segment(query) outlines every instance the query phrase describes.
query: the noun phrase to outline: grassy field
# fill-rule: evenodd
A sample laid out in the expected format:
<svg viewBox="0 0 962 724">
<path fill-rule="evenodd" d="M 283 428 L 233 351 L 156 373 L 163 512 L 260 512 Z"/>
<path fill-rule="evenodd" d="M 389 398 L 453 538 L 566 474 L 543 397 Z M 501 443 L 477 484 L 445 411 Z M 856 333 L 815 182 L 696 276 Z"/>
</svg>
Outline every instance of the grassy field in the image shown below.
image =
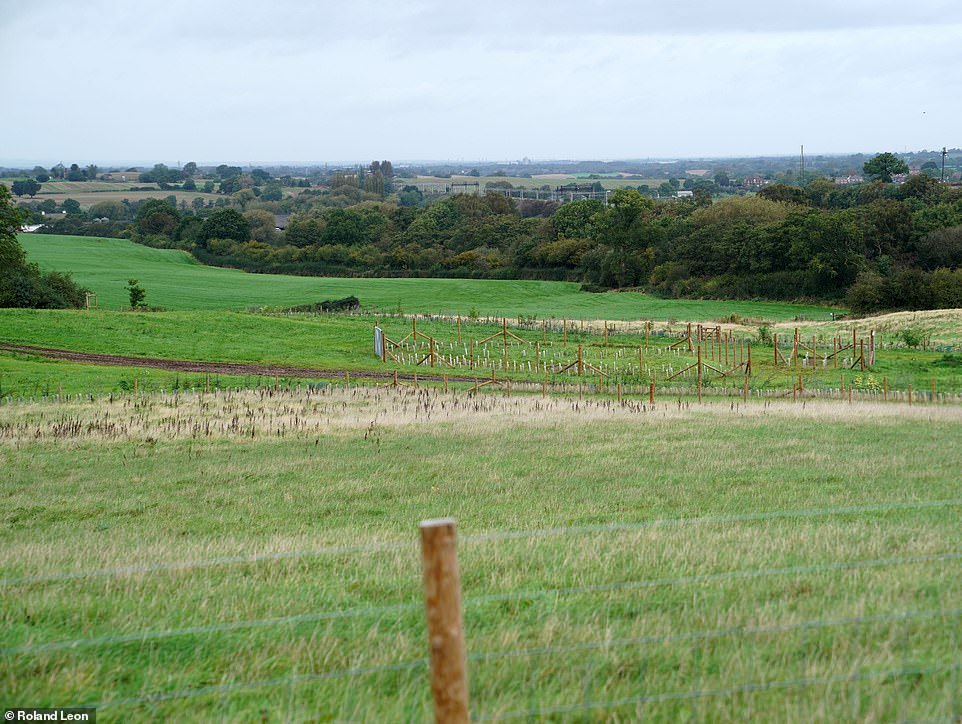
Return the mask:
<svg viewBox="0 0 962 724">
<path fill-rule="evenodd" d="M 533 385 L 529 394 L 465 394 L 465 384 L 442 390 L 323 384 L 215 377 L 207 394 L 205 375 L 51 361 L 17 352 L 0 352 L 0 690 L 7 705 L 97 705 L 100 720 L 421 721 L 431 717 L 416 524 L 425 518 L 457 517 L 473 715 L 478 718 L 548 721 L 835 721 L 953 720 L 962 714 L 962 593 L 959 471 L 962 467 L 962 406 L 925 405 L 722 399 L 615 397 L 614 383 L 636 384 L 680 369 L 694 359 L 660 332 L 684 328 L 670 319 L 713 320 L 737 314 L 754 321 L 731 327 L 739 340 L 756 339 L 754 388 L 789 386 L 802 374 L 807 389 L 844 383 L 867 393 L 883 374 L 891 385 L 962 391 L 961 355 L 962 315 L 956 311 L 830 323 L 825 310 L 778 305 L 664 301 L 637 295 L 585 295 L 569 284 L 445 280 L 359 280 L 275 277 L 202 267 L 182 253 L 147 249 L 122 241 L 24 235 L 27 252 L 44 267 L 72 271 L 108 305 L 123 306 L 127 278 L 137 277 L 161 312 L 0 310 L 0 341 L 133 356 L 413 373 L 430 347 L 425 339 L 395 349 L 401 362 L 384 365 L 372 354 L 373 315 L 270 315 L 237 311 L 356 295 L 371 309 L 510 316 L 525 344 L 511 342 L 505 370 L 501 340 L 468 345 L 499 331 L 493 320 L 463 320 L 461 345 L 452 319 L 421 319 L 417 325 L 463 373 L 468 347 L 479 372 Z M 790 335 L 798 317 L 803 335 L 819 335 L 824 350 L 834 335 L 877 328 L 881 347 L 876 370 L 776 367 L 759 328 Z M 574 359 L 579 343 L 586 359 L 612 374 L 601 394 L 575 389 L 541 398 L 539 361 L 555 370 Z M 619 321 L 604 345 L 600 323 L 551 326 L 533 319 L 658 319 L 638 377 L 641 325 Z M 382 329 L 396 341 L 413 330 L 411 319 L 382 314 Z M 927 351 L 905 349 L 908 334 L 930 340 Z M 705 358 L 720 365 L 722 352 L 705 346 Z"/>
<path fill-rule="evenodd" d="M 802 316 L 811 319 L 826 319 L 830 308 L 778 303 L 728 302 L 688 300 L 663 300 L 640 294 L 593 294 L 580 292 L 578 284 L 554 282 L 442 279 L 352 279 L 259 275 L 201 265 L 181 251 L 150 249 L 125 240 L 26 234 L 19 237 L 30 259 L 44 268 L 72 272 L 76 280 L 98 293 L 100 305 L 116 308 L 129 303 L 125 288 L 128 278 L 138 278 L 147 292 L 147 304 L 174 310 L 209 309 L 245 310 L 252 307 L 306 304 L 356 295 L 367 308 L 406 312 L 496 315 L 592 319 L 716 319 L 734 314 L 778 321 Z"/>
<path fill-rule="evenodd" d="M 329 370 L 331 380 L 343 377 L 344 371 L 441 375 L 465 378 L 486 378 L 493 374 L 516 383 L 563 385 L 586 383 L 587 394 L 615 395 L 620 384 L 626 394 L 646 396 L 649 382 L 656 381 L 659 390 L 695 395 L 698 373 L 693 369 L 669 380 L 698 359 L 679 338 L 686 325 L 656 324 L 649 339 L 640 324 L 611 323 L 607 343 L 598 323 L 543 324 L 536 322 L 510 328 L 522 341 L 510 337 L 506 351 L 500 335 L 500 323 L 462 320 L 460 344 L 456 320 L 422 319 L 417 322 L 418 340 L 410 338 L 415 323 L 404 317 L 361 315 L 272 315 L 232 312 L 134 312 L 43 310 L 1 310 L 0 342 L 94 353 L 166 359 L 275 365 Z M 728 371 L 747 358 L 747 345 L 752 344 L 752 375 L 747 383 L 752 394 L 792 396 L 792 387 L 801 379 L 805 391 L 827 394 L 852 386 L 856 394 L 883 396 L 885 389 L 905 395 L 910 384 L 918 395 L 930 396 L 934 381 L 937 395 L 962 393 L 962 313 L 956 313 L 952 322 L 946 312 L 935 312 L 936 322 L 913 321 L 943 336 L 948 345 L 926 351 L 906 348 L 899 340 L 898 323 L 880 318 L 877 326 L 894 328 L 878 335 L 877 365 L 863 371 L 849 351 L 830 361 L 775 365 L 773 346 L 759 342 L 757 328 L 736 328 L 734 340 L 726 345 L 703 343 L 704 374 L 702 383 L 706 394 L 741 394 L 745 382 L 741 371 L 724 378 L 717 371 Z M 123 391 L 135 376 L 144 389 L 171 389 L 171 375 L 104 367 L 99 379 L 90 366 L 47 361 L 17 353 L 0 353 L 0 388 L 7 396 L 32 397 L 58 390 L 73 394 Z M 852 339 L 845 322 L 819 328 L 818 354 L 831 353 L 835 333 L 847 344 Z M 377 320 L 389 339 L 402 343 L 384 363 L 373 352 L 373 326 Z M 791 326 L 781 328 L 781 355 L 790 355 Z M 584 362 L 591 365 L 579 379 L 575 364 L 580 347 Z M 425 359 L 431 350 L 429 338 L 435 338 L 435 352 L 445 361 Z M 873 323 L 865 320 L 858 333 L 862 340 Z M 597 369 L 606 375 L 599 390 Z M 224 380 L 222 385 L 237 386 L 240 380 Z"/>
<path fill-rule="evenodd" d="M 431 718 L 416 533 L 418 520 L 447 515 L 458 517 L 472 709 L 477 717 L 563 720 L 836 721 L 950 720 L 962 711 L 959 645 L 962 640 L 958 469 L 962 466 L 962 417 L 958 410 L 818 404 L 620 406 L 589 401 L 449 395 L 419 390 L 327 390 L 310 394 L 264 393 L 121 397 L 111 401 L 4 405 L 0 419 L 0 488 L 5 502 L 0 534 L 0 684 L 5 702 L 43 705 L 98 704 L 103 722 L 155 719 L 399 721 Z"/>
</svg>

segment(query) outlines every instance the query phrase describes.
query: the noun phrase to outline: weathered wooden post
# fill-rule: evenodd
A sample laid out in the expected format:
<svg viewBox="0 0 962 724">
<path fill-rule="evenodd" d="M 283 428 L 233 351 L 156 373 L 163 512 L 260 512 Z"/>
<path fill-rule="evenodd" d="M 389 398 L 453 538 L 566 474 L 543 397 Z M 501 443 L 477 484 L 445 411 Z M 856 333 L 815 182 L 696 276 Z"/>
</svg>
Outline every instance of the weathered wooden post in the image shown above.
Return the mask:
<svg viewBox="0 0 962 724">
<path fill-rule="evenodd" d="M 702 352 L 701 341 L 699 341 L 697 348 L 697 398 L 700 403 L 702 400 L 702 378 L 703 374 L 702 365 Z M 699 326 L 699 333 L 701 332 L 701 328 Z"/>
<path fill-rule="evenodd" d="M 469 723 L 467 668 L 456 545 L 456 521 L 451 518 L 421 521 L 420 527 L 423 561 L 423 576 L 425 607 L 428 630 L 431 670 L 431 685 L 434 704 L 434 719 L 439 724 Z"/>
</svg>

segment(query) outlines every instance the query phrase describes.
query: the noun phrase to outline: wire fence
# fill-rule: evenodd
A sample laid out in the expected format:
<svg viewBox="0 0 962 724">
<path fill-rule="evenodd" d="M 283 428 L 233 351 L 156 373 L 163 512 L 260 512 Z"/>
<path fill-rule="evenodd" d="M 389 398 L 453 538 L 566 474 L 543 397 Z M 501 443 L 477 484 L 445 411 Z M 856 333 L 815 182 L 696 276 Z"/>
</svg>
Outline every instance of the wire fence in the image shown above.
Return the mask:
<svg viewBox="0 0 962 724">
<path fill-rule="evenodd" d="M 632 531 L 662 527 L 678 527 L 812 518 L 946 508 L 962 506 L 962 498 L 934 500 L 896 501 L 868 505 L 779 510 L 724 515 L 669 518 L 588 525 L 488 532 L 459 536 L 459 542 L 469 544 L 521 539 L 526 540 L 538 538 Z M 67 571 L 0 579 L 0 588 L 6 587 L 65 582 L 91 578 L 143 575 L 153 573 L 180 572 L 194 569 L 273 562 L 309 558 L 416 549 L 417 541 L 409 540 L 347 546 L 327 546 L 318 548 L 261 553 L 244 556 L 223 556 L 194 560 L 150 563 L 79 571 Z"/>
<path fill-rule="evenodd" d="M 675 646 L 726 639 L 734 640 L 836 629 L 849 632 L 857 627 L 896 626 L 925 622 L 941 624 L 958 633 L 962 607 L 939 607 L 875 612 L 862 615 L 811 618 L 756 625 L 723 626 L 622 637 L 604 635 L 588 640 L 538 646 L 519 646 L 468 652 L 469 665 L 552 656 L 568 657 L 591 652 L 607 655 L 618 649 Z M 678 575 L 467 595 L 462 601 L 466 611 L 496 604 L 549 600 L 555 606 L 569 597 L 638 592 L 648 589 L 704 586 L 780 577 L 794 580 L 804 576 L 911 567 L 913 572 L 927 565 L 949 566 L 962 560 L 962 551 L 949 549 L 930 553 L 827 561 L 796 565 L 745 568 Z M 484 699 L 473 702 L 476 721 L 556 716 L 678 701 L 727 698 L 769 691 L 801 690 L 862 682 L 910 680 L 937 675 L 958 675 L 962 663 L 951 657 L 940 662 L 882 667 L 852 660 L 850 673 L 761 679 L 717 686 L 641 692 L 636 695 L 518 708 L 487 708 Z M 876 516 L 949 509 L 962 505 L 962 499 L 892 501 L 869 505 L 787 510 L 522 530 L 494 531 L 460 537 L 466 549 L 476 547 L 483 553 L 499 543 L 521 540 L 534 547 L 549 538 L 579 540 L 578 536 L 712 525 L 727 527 L 754 522 Z M 240 621 L 221 621 L 204 625 L 125 632 L 67 640 L 25 643 L 0 649 L 0 655 L 8 659 L 133 644 L 141 645 L 181 637 L 205 636 L 287 626 L 294 627 L 344 619 L 387 618 L 412 614 L 425 604 L 415 597 L 384 605 L 336 609 Z M 409 556 L 417 553 L 414 542 L 389 541 L 365 545 L 341 546 L 145 564 L 4 578 L 0 583 L 5 590 L 26 589 L 107 578 L 169 574 L 240 565 L 263 565 L 302 558 L 341 557 L 387 553 Z M 238 692 L 300 686 L 337 679 L 356 679 L 390 673 L 408 672 L 423 675 L 430 663 L 426 657 L 245 681 L 239 680 L 109 699 L 82 705 L 106 709 L 133 708 L 201 697 L 227 697 Z M 959 579 L 956 573 L 947 573 L 949 580 Z M 962 706 L 961 700 L 953 700 L 951 706 Z"/>
</svg>

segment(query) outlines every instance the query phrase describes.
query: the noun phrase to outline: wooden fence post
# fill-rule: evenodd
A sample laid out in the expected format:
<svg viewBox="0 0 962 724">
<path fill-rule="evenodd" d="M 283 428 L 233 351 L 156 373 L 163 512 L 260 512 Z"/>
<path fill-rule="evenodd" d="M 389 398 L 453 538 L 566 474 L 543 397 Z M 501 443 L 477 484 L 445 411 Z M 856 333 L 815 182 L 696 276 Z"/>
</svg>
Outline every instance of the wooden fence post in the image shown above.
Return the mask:
<svg viewBox="0 0 962 724">
<path fill-rule="evenodd" d="M 457 562 L 455 520 L 451 518 L 421 521 L 420 527 L 422 547 L 424 592 L 431 662 L 431 684 L 434 706 L 435 722 L 441 724 L 469 722 L 466 652 L 464 638 L 459 575 Z"/>
</svg>

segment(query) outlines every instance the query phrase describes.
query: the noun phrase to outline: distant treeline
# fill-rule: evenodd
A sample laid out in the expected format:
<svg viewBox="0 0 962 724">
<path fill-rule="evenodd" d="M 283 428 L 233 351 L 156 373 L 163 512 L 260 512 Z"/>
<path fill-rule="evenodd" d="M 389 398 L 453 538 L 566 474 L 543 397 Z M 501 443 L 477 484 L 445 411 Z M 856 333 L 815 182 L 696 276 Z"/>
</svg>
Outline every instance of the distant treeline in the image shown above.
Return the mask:
<svg viewBox="0 0 962 724">
<path fill-rule="evenodd" d="M 856 312 L 962 306 L 962 190 L 919 173 L 900 184 L 877 182 L 845 186 L 820 178 L 801 187 L 770 183 L 754 195 L 714 200 L 705 192 L 686 199 L 656 201 L 634 190 L 610 191 L 607 202 L 583 199 L 562 205 L 510 199 L 498 193 L 450 196 L 426 205 L 414 189 L 399 188 L 394 196 L 385 196 L 383 189 L 352 186 L 344 179 L 334 188 L 304 191 L 277 231 L 276 207 L 248 197 L 243 204 L 220 208 L 178 208 L 169 201 L 153 200 L 126 208 L 130 221 L 120 225 L 117 214 L 95 223 L 76 214 L 59 220 L 67 232 L 124 235 L 145 245 L 186 248 L 204 263 L 260 272 L 312 275 L 415 276 L 570 280 L 605 289 L 640 288 L 670 297 L 813 300 L 847 303 Z"/>
</svg>

